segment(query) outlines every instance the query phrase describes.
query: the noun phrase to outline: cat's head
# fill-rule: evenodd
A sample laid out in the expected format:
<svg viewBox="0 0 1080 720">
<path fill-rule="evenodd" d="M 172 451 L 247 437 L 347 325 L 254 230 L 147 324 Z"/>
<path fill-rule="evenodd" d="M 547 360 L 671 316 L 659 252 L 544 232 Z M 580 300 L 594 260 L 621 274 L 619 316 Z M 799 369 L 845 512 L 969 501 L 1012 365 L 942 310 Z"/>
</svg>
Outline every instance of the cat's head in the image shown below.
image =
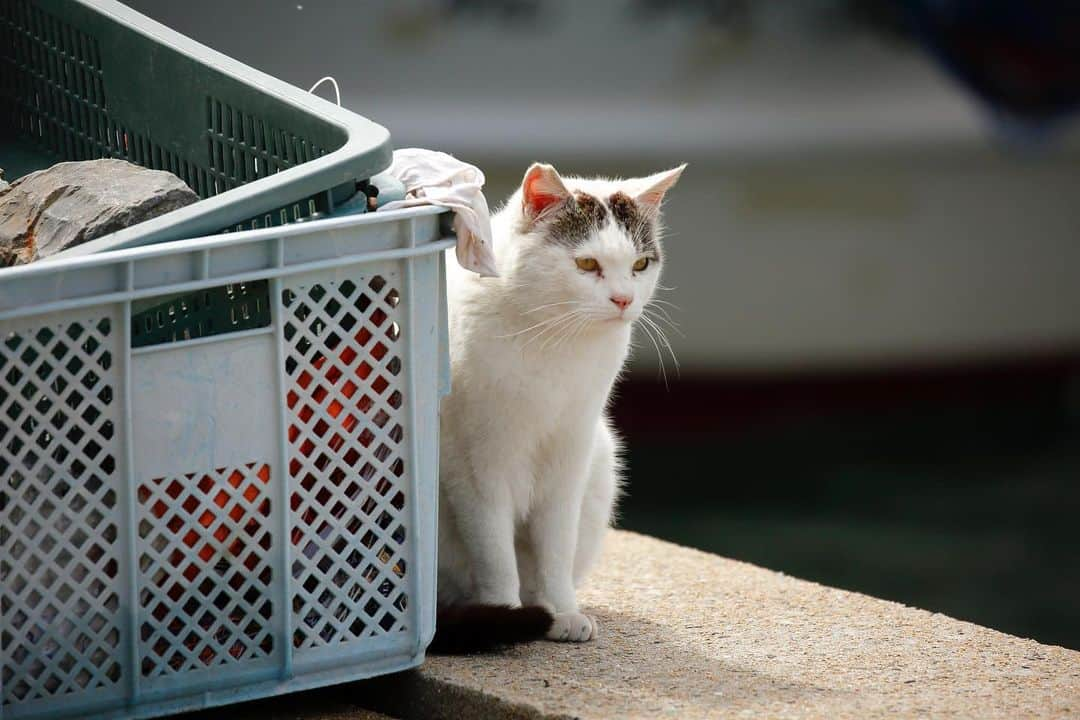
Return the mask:
<svg viewBox="0 0 1080 720">
<path fill-rule="evenodd" d="M 508 277 L 530 311 L 547 317 L 575 312 L 576 317 L 596 323 L 628 324 L 638 319 L 655 292 L 664 259 L 661 241 L 661 206 L 666 192 L 673 187 L 686 165 L 645 177 L 623 180 L 587 179 L 561 176 L 552 165 L 532 164 L 504 212 L 511 225 L 512 242 L 507 263 L 500 262 L 500 273 Z"/>
</svg>

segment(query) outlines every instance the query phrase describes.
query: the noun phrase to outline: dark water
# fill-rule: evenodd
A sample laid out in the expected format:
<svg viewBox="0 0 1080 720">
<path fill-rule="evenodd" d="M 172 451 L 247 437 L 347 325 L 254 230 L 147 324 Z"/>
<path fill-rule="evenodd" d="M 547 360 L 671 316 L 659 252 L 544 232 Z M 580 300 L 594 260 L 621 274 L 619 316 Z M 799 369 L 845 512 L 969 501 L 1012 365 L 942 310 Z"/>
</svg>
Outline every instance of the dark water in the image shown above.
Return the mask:
<svg viewBox="0 0 1080 720">
<path fill-rule="evenodd" d="M 1043 398 L 996 408 L 928 407 L 903 413 L 883 412 L 831 420 L 810 419 L 752 431 L 712 432 L 677 439 L 634 437 L 629 453 L 630 493 L 623 507 L 621 526 L 805 578 L 932 610 L 1047 643 L 1080 649 L 1080 418 L 1061 399 Z"/>
</svg>

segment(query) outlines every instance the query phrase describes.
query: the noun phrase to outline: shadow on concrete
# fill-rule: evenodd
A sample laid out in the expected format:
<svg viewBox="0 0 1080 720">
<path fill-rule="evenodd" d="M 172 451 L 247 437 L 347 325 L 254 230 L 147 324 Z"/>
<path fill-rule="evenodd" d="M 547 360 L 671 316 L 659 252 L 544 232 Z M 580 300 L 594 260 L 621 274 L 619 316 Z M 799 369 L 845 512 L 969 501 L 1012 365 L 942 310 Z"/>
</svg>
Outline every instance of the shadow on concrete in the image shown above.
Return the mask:
<svg viewBox="0 0 1080 720">
<path fill-rule="evenodd" d="M 492 718 L 500 720 L 536 720 L 540 718 L 663 716 L 686 718 L 705 717 L 749 711 L 768 712 L 788 707 L 811 706 L 833 690 L 796 683 L 724 662 L 723 645 L 740 643 L 737 627 L 723 633 L 701 629 L 697 644 L 675 637 L 670 628 L 630 614 L 588 608 L 597 617 L 602 634 L 595 642 L 579 645 L 542 642 L 492 654 L 464 657 L 431 657 L 419 670 L 236 705 L 227 710 L 213 709 L 177 717 L 186 720 L 218 720 L 226 711 L 231 720 L 362 720 L 379 717 L 363 709 L 405 720 Z M 681 627 L 678 636 L 694 635 L 695 628 Z"/>
<path fill-rule="evenodd" d="M 787 706 L 794 708 L 811 706 L 836 692 L 830 689 L 801 684 L 725 662 L 723 646 L 740 644 L 737 627 L 724 633 L 703 629 L 695 636 L 695 627 L 681 627 L 677 631 L 639 616 L 588 608 L 597 617 L 602 634 L 596 641 L 582 645 L 542 642 L 490 655 L 466 657 L 432 657 L 420 670 L 354 684 L 356 703 L 405 720 L 436 718 L 449 720 L 467 717 L 532 720 L 536 718 L 662 716 L 685 718 L 710 717 L 747 711 L 773 714 Z"/>
</svg>

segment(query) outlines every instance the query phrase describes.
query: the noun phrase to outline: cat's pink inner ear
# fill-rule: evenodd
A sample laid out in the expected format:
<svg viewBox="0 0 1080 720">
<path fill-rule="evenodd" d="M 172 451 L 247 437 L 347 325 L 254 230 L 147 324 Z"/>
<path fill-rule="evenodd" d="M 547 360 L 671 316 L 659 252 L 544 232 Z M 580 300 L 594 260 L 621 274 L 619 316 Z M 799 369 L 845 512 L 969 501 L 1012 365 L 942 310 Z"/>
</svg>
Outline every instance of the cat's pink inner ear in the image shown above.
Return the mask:
<svg viewBox="0 0 1080 720">
<path fill-rule="evenodd" d="M 533 217 L 537 216 L 548 208 L 566 199 L 570 195 L 556 169 L 546 164 L 535 163 L 528 169 L 522 184 L 522 191 L 523 205 L 526 212 Z"/>
<path fill-rule="evenodd" d="M 642 189 L 635 196 L 636 201 L 650 209 L 655 210 L 659 209 L 667 192 L 673 187 L 686 167 L 686 163 L 677 167 L 650 176 L 641 180 Z"/>
</svg>

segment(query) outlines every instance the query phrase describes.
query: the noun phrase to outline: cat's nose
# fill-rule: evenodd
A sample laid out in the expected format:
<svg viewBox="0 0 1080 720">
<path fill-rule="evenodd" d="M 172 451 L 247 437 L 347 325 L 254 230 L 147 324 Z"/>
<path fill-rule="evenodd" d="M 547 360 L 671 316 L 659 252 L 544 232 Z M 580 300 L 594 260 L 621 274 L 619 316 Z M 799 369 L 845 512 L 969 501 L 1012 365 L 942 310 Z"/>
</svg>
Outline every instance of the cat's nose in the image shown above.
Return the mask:
<svg viewBox="0 0 1080 720">
<path fill-rule="evenodd" d="M 611 302 L 617 306 L 623 312 L 633 301 L 633 296 L 624 294 L 615 294 L 610 297 Z"/>
</svg>

